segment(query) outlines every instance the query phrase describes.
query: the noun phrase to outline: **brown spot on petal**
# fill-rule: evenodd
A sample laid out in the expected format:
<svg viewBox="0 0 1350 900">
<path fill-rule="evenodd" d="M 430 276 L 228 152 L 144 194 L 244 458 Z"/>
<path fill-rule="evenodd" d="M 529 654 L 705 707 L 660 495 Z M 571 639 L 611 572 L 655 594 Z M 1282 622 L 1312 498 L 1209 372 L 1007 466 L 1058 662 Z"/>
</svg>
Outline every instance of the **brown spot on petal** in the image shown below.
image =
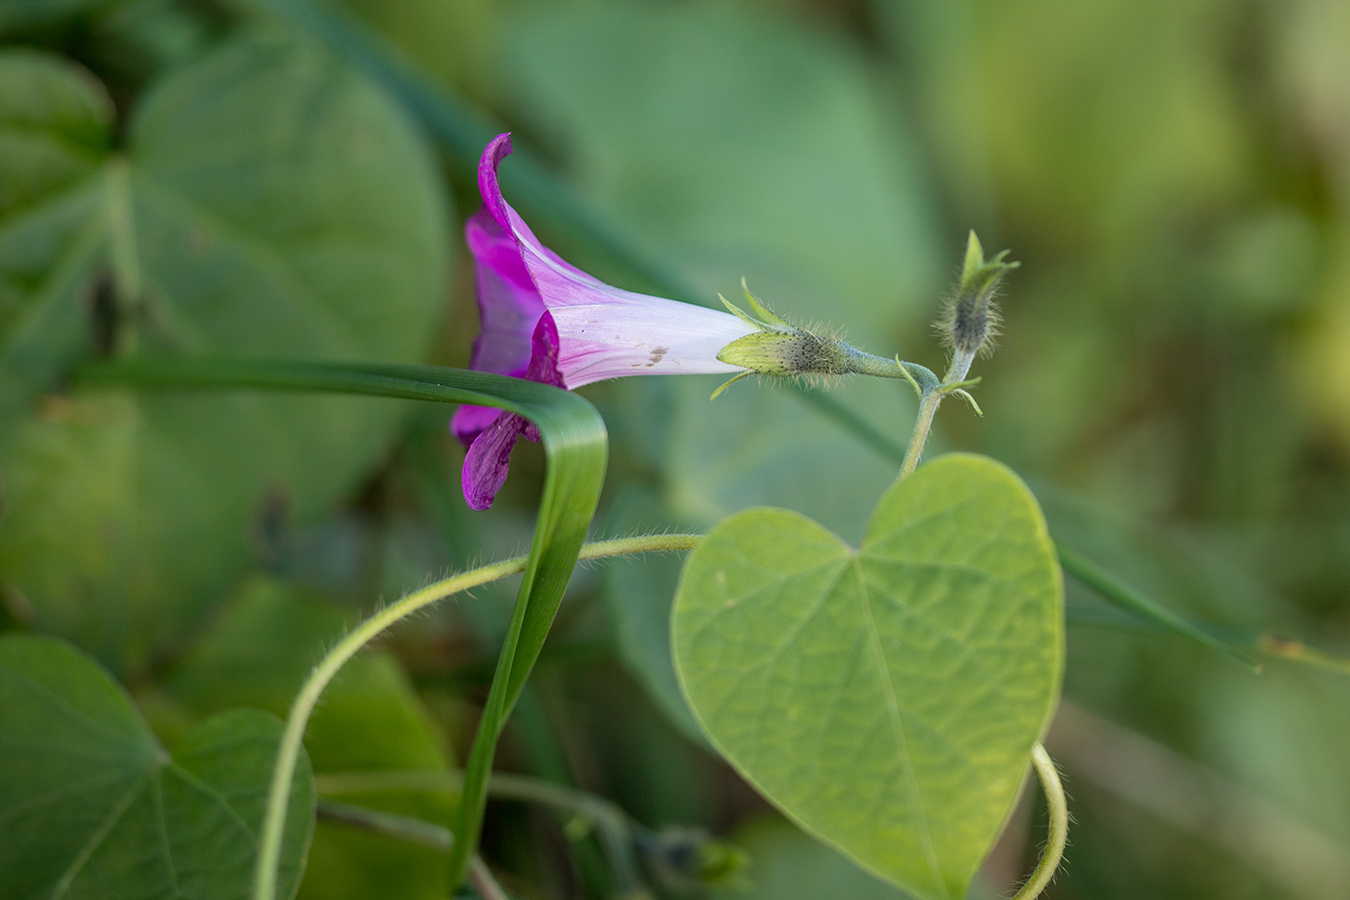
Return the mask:
<svg viewBox="0 0 1350 900">
<path fill-rule="evenodd" d="M 668 351 L 669 347 L 659 346 L 651 350 L 650 360 L 646 367 L 652 367 L 661 362 Z"/>
</svg>

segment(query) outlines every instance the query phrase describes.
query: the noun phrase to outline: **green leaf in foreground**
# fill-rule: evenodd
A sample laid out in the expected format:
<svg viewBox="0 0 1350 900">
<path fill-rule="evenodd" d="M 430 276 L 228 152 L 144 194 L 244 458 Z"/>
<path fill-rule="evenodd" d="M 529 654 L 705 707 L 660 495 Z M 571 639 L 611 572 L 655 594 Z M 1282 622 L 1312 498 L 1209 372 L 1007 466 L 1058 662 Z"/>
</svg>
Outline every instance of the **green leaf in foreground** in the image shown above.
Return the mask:
<svg viewBox="0 0 1350 900">
<path fill-rule="evenodd" d="M 211 718 L 192 729 L 171 757 L 160 745 L 127 695 L 99 665 L 62 641 L 28 636 L 0 637 L 0 830 L 6 837 L 0 844 L 0 898 L 60 897 L 69 900 L 89 898 L 184 896 L 207 900 L 247 897 L 257 848 L 257 835 L 282 724 L 272 716 L 255 710 L 235 710 Z M 284 842 L 281 896 L 290 897 L 298 883 L 314 820 L 314 792 L 308 763 L 303 760 L 292 788 Z"/>
<path fill-rule="evenodd" d="M 857 551 L 811 520 L 785 510 L 758 508 L 733 516 L 715 528 L 689 559 L 675 602 L 673 638 L 677 669 L 691 705 L 714 743 L 758 789 L 804 827 L 866 867 L 924 898 L 962 898 L 1013 805 L 1027 768 L 1028 754 L 1049 721 L 1063 672 L 1062 579 L 1040 509 L 1014 473 L 985 457 L 951 454 L 930 463 L 883 494 Z"/>
</svg>

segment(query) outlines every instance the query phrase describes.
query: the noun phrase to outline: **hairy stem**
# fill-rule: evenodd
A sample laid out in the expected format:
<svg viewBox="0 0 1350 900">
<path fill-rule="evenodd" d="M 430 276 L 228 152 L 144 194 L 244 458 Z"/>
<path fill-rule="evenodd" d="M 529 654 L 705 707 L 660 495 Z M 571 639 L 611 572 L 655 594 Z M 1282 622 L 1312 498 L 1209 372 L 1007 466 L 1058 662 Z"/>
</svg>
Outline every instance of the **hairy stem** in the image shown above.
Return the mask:
<svg viewBox="0 0 1350 900">
<path fill-rule="evenodd" d="M 898 479 L 904 479 L 917 468 L 937 410 L 946 395 L 972 383 L 965 380 L 974 359 L 974 352 L 959 352 L 954 355 L 947 373 L 940 383 L 929 381 L 919 381 L 922 392 L 913 433 L 901 464 Z M 930 380 L 934 377 L 929 371 Z"/>
<path fill-rule="evenodd" d="M 894 358 L 885 358 L 873 355 L 844 344 L 840 347 L 845 356 L 844 362 L 849 372 L 877 377 L 908 380 L 919 385 L 925 390 L 936 388 L 939 383 L 935 374 L 926 367 Z"/>
<path fill-rule="evenodd" d="M 1011 900 L 1032 900 L 1039 896 L 1052 879 L 1060 863 L 1067 839 L 1068 815 L 1066 799 L 1056 766 L 1040 742 L 1032 747 L 1031 762 L 1039 778 L 1046 797 L 1049 816 L 1049 832 L 1046 846 L 1039 862 L 1032 874 Z"/>
<path fill-rule="evenodd" d="M 278 866 L 291 785 L 306 726 L 321 694 L 342 666 L 366 644 L 388 627 L 411 614 L 449 596 L 524 571 L 529 557 L 521 556 L 444 579 L 410 594 L 368 618 L 337 644 L 315 668 L 295 699 L 287 719 L 271 781 L 263 825 L 254 882 L 253 900 L 275 900 Z M 591 543 L 583 546 L 579 559 L 592 559 L 643 552 L 690 550 L 697 545 L 703 536 L 688 534 L 646 536 Z"/>
<path fill-rule="evenodd" d="M 938 390 L 926 390 L 922 396 L 917 413 L 913 434 L 902 461 L 898 477 L 902 479 L 913 473 L 917 466 L 930 431 L 934 417 L 943 395 Z"/>
</svg>

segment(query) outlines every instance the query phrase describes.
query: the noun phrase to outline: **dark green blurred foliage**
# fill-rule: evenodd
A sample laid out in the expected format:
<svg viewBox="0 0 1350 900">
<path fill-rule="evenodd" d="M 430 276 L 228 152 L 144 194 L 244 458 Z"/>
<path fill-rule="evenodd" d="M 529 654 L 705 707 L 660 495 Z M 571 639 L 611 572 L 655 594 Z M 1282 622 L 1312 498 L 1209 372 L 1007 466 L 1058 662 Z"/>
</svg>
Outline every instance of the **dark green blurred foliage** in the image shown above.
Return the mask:
<svg viewBox="0 0 1350 900">
<path fill-rule="evenodd" d="M 1076 4 L 1061 0 L 741 0 L 737 2 L 351 0 L 335 5 L 444 92 L 506 126 L 640 252 L 678 276 L 681 299 L 712 304 L 741 278 L 790 320 L 839 327 L 857 347 L 940 367 L 942 350 L 928 327 L 970 227 L 1024 263 L 1008 282 L 1000 352 L 976 365 L 982 420 L 955 402 L 943 408 L 932 449 L 978 449 L 1008 463 L 1032 483 L 1058 538 L 1156 599 L 1231 636 L 1283 632 L 1330 651 L 1350 651 L 1350 20 L 1342 0 L 1186 0 Z M 119 676 L 170 748 L 212 714 L 241 704 L 283 713 L 303 673 L 358 614 L 451 568 L 512 554 L 528 544 L 543 457 L 522 445 L 496 509 L 471 515 L 458 496 L 459 451 L 444 433 L 444 413 L 366 399 L 71 392 L 66 376 L 82 360 L 160 350 L 464 363 L 474 327 L 472 288 L 455 227 L 477 204 L 472 168 L 437 142 L 395 95 L 255 4 L 220 0 L 3 0 L 0 5 L 0 622 L 73 640 Z M 1184 642 L 1104 615 L 1096 597 L 1072 589 L 1068 664 L 1065 715 L 1046 743 L 1063 765 L 1078 823 L 1051 898 L 1342 898 L 1350 894 L 1350 682 L 1343 673 L 1270 660 L 1259 677 Z M 648 827 L 701 826 L 746 848 L 756 897 L 890 896 L 838 857 L 778 820 L 694 739 L 668 660 L 666 619 L 679 561 L 662 557 L 580 569 L 500 756 L 501 766 L 607 795 Z M 707 526 L 746 505 L 787 505 L 854 541 L 896 464 L 794 391 L 746 380 L 709 405 L 714 379 L 637 379 L 589 387 L 614 441 L 600 533 Z M 512 587 L 491 586 L 406 626 L 347 671 L 317 714 L 307 742 L 321 795 L 444 824 L 454 792 L 368 786 L 343 792 L 338 775 L 445 771 L 459 766 L 509 609 Z M 512 890 L 526 897 L 611 896 L 618 888 L 596 834 L 536 805 L 490 805 L 485 848 Z M 323 821 L 316 832 L 301 897 L 444 897 L 440 852 Z M 904 386 L 853 380 L 827 386 L 830 398 L 903 443 L 915 408 Z M 978 889 L 998 894 L 1029 871 L 1044 830 L 1037 801 L 1027 797 Z M 611 253 L 551 221 L 539 236 L 578 264 L 632 288 Z M 681 896 L 645 866 L 650 891 Z"/>
</svg>

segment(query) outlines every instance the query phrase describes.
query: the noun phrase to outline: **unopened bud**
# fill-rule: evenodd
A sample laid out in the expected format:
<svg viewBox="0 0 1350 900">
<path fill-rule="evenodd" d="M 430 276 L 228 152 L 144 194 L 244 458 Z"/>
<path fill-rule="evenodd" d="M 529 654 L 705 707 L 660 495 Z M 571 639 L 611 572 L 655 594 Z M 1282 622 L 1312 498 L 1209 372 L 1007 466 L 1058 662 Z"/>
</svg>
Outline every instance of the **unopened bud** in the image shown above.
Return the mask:
<svg viewBox="0 0 1350 900">
<path fill-rule="evenodd" d="M 991 352 L 994 338 L 999 334 L 1000 317 L 993 300 L 1005 275 L 1021 263 L 1004 260 L 1010 251 L 1004 250 L 987 260 L 977 236 L 972 230 L 969 237 L 962 274 L 954 295 L 948 300 L 935 326 L 945 343 L 953 349 L 957 359 L 972 360 L 976 354 Z"/>
</svg>

